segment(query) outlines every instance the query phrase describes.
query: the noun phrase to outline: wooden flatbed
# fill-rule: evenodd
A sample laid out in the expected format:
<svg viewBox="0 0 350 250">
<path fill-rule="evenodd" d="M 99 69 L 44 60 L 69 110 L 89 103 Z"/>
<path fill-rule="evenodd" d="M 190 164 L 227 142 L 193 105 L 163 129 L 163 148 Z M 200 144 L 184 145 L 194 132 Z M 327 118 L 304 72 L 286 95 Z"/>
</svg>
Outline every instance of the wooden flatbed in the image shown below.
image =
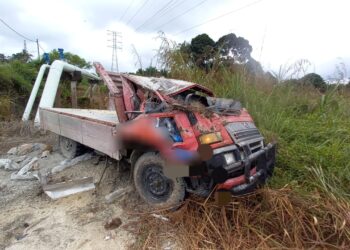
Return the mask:
<svg viewBox="0 0 350 250">
<path fill-rule="evenodd" d="M 62 108 L 40 108 L 40 124 L 42 129 L 50 131 L 78 142 L 103 153 L 115 159 L 120 160 L 121 156 L 119 150 L 117 139 L 113 134 L 113 132 L 118 124 L 119 124 L 117 115 L 115 111 L 109 110 L 80 109 Z"/>
</svg>

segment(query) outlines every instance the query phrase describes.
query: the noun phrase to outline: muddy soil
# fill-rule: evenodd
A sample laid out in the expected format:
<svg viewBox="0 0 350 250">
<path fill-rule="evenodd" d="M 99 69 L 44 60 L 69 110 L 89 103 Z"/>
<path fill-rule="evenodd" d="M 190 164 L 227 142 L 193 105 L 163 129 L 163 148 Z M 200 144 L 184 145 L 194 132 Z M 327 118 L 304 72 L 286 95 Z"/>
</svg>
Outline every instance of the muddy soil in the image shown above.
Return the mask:
<svg viewBox="0 0 350 250">
<path fill-rule="evenodd" d="M 135 243 L 136 237 L 133 231 L 133 225 L 137 224 L 137 217 L 133 213 L 142 210 L 143 204 L 137 195 L 133 192 L 110 204 L 105 202 L 105 195 L 117 189 L 130 185 L 130 172 L 117 167 L 118 163 L 111 160 L 99 185 L 98 184 L 106 165 L 104 159 L 96 166 L 96 157 L 56 174 L 53 181 L 63 181 L 77 178 L 93 176 L 97 189 L 52 201 L 43 191 L 38 180 L 26 181 L 10 180 L 11 172 L 0 169 L 0 249 L 112 249 L 128 249 Z M 58 152 L 57 137 L 52 134 L 41 135 L 37 133 L 30 136 L 9 135 L 1 134 L 0 139 L 0 158 L 4 158 L 8 149 L 21 143 L 36 142 L 43 142 L 53 146 L 53 152 L 48 158 L 39 160 L 40 168 L 52 168 L 65 158 Z M 122 224 L 118 227 L 107 231 L 103 226 L 110 218 L 121 218 Z"/>
</svg>

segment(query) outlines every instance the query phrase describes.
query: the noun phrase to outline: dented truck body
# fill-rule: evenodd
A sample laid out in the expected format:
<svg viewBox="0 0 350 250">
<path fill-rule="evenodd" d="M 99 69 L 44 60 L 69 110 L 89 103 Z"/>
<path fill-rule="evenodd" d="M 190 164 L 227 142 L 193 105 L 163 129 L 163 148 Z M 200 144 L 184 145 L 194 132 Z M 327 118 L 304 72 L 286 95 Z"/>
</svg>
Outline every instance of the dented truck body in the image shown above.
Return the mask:
<svg viewBox="0 0 350 250">
<path fill-rule="evenodd" d="M 44 108 L 40 109 L 41 126 L 76 142 L 98 150 L 118 160 L 125 158 L 131 163 L 135 186 L 141 197 L 154 206 L 169 206 L 176 205 L 184 199 L 188 192 L 207 197 L 213 190 L 230 192 L 235 195 L 250 192 L 265 181 L 273 172 L 276 148 L 275 144 L 266 144 L 263 137 L 255 125 L 252 118 L 239 102 L 231 99 L 216 98 L 210 90 L 198 84 L 179 80 L 138 76 L 126 74 L 118 74 L 104 70 L 101 64 L 94 63 L 97 72 L 109 90 L 109 111 L 80 111 L 70 109 Z"/>
</svg>

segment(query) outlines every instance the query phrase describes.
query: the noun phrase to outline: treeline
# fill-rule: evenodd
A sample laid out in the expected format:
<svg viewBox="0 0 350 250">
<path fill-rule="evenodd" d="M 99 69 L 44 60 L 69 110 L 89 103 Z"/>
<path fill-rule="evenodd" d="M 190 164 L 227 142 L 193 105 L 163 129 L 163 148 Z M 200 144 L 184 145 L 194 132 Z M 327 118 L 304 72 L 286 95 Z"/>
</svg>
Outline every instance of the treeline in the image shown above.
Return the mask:
<svg viewBox="0 0 350 250">
<path fill-rule="evenodd" d="M 327 84 L 325 80 L 318 74 L 314 73 L 305 74 L 307 70 L 302 66 L 307 66 L 308 60 L 299 60 L 293 65 L 289 65 L 289 69 L 283 69 L 286 71 L 292 71 L 289 76 L 280 72 L 264 71 L 260 63 L 252 57 L 252 53 L 253 49 L 248 40 L 233 33 L 230 33 L 221 37 L 216 42 L 207 34 L 201 34 L 191 39 L 190 43 L 186 41 L 173 45 L 165 37 L 161 37 L 163 40 L 162 46 L 159 51 L 159 57 L 158 62 L 161 62 L 160 71 L 152 65 L 144 69 L 139 69 L 135 74 L 146 76 L 169 76 L 184 77 L 176 73 L 178 70 L 183 75 L 183 68 L 200 70 L 208 74 L 219 71 L 223 69 L 235 73 L 243 74 L 251 78 L 255 81 L 267 81 L 276 84 L 283 84 L 299 86 L 309 86 L 323 92 L 330 88 L 333 89 L 336 85 Z M 336 86 L 340 90 L 345 90 L 350 89 L 350 82 L 349 84 Z"/>
</svg>

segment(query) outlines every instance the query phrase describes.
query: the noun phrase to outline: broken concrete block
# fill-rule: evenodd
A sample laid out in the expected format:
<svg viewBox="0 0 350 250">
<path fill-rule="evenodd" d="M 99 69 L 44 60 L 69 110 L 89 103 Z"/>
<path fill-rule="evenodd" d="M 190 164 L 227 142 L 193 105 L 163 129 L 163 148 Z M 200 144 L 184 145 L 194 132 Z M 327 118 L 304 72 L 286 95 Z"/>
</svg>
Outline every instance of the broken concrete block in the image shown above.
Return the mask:
<svg viewBox="0 0 350 250">
<path fill-rule="evenodd" d="M 35 143 L 33 149 L 33 151 L 35 151 L 39 150 L 41 152 L 47 151 L 51 152 L 52 150 L 52 146 L 47 144 L 39 143 Z"/>
<path fill-rule="evenodd" d="M 6 153 L 9 155 L 16 155 L 17 153 L 17 147 L 13 147 Z"/>
<path fill-rule="evenodd" d="M 92 154 L 91 153 L 87 153 L 82 155 L 70 160 L 70 159 L 63 160 L 59 165 L 52 168 L 51 173 L 54 174 L 62 171 L 65 169 L 75 165 L 79 163 L 80 162 L 88 160 L 92 158 Z"/>
<path fill-rule="evenodd" d="M 13 159 L 16 163 L 24 162 L 23 161 L 28 157 L 26 155 L 22 155 L 24 156 L 19 156 Z"/>
<path fill-rule="evenodd" d="M 0 159 L 0 168 L 4 168 L 6 170 L 10 171 L 19 170 L 20 168 L 20 166 L 14 161 L 10 159 Z"/>
<path fill-rule="evenodd" d="M 23 155 L 25 155 L 33 151 L 34 149 L 34 145 L 33 143 L 29 143 L 27 144 L 23 144 L 17 147 L 17 152 L 16 154 L 20 156 Z"/>
<path fill-rule="evenodd" d="M 21 168 L 28 164 L 32 159 L 32 157 L 26 157 L 20 164 L 20 168 Z"/>
<path fill-rule="evenodd" d="M 19 146 L 11 148 L 7 153 L 7 154 L 12 155 L 16 155 L 23 156 L 30 153 L 34 151 L 40 151 L 40 153 L 47 150 L 50 151 L 52 151 L 52 146 L 50 145 L 45 144 L 41 143 L 26 143 L 28 144 L 23 144 Z"/>
<path fill-rule="evenodd" d="M 35 175 L 33 173 L 29 172 L 30 170 L 37 169 L 39 166 L 37 157 L 35 157 L 31 159 L 29 158 L 30 161 L 24 166 L 16 173 L 12 173 L 11 176 L 11 180 L 32 180 L 36 179 Z"/>
<path fill-rule="evenodd" d="M 0 159 L 0 168 L 4 167 L 5 168 L 9 166 L 11 164 L 12 160 L 10 159 Z"/>
<path fill-rule="evenodd" d="M 50 151 L 48 150 L 44 150 L 46 151 L 43 151 L 41 155 L 41 159 L 46 158 L 50 155 Z"/>
<path fill-rule="evenodd" d="M 32 170 L 34 166 L 38 163 L 38 159 L 37 157 L 33 157 L 29 163 L 28 163 L 18 171 L 17 175 L 25 175 L 28 171 Z"/>
</svg>

